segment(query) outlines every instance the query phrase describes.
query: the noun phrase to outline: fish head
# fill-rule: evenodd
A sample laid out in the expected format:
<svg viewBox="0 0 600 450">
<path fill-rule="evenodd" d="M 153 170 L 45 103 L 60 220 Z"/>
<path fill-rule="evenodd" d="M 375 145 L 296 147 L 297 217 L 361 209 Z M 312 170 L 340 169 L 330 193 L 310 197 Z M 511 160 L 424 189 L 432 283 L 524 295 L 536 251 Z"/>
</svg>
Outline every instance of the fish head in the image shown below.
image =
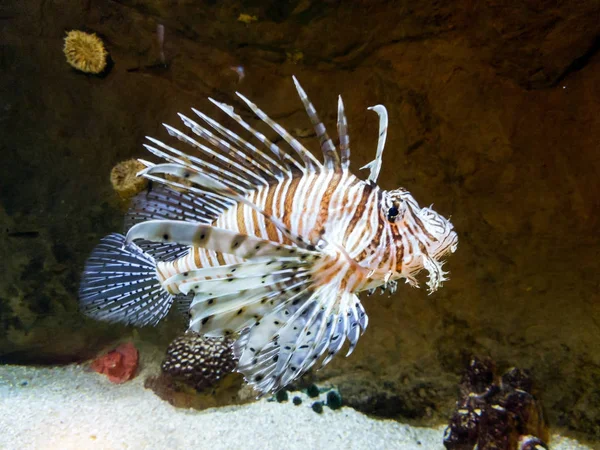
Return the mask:
<svg viewBox="0 0 600 450">
<path fill-rule="evenodd" d="M 385 192 L 382 208 L 387 220 L 391 223 L 398 256 L 396 270 L 398 276 L 407 278 L 410 283 L 414 281 L 413 275 L 424 269 L 429 272 L 429 279 L 428 284 L 430 292 L 434 291 L 447 279 L 444 275 L 448 274 L 442 270 L 443 260 L 446 256 L 455 252 L 458 244 L 458 237 L 450 220 L 441 215 L 431 207 L 421 207 L 407 189 L 400 188 L 395 190 Z"/>
<path fill-rule="evenodd" d="M 458 237 L 450 220 L 444 217 L 435 211 L 430 207 L 425 207 L 416 212 L 423 226 L 425 237 L 424 242 L 426 246 L 428 255 L 435 259 L 439 259 L 456 251 L 458 244 Z"/>
</svg>

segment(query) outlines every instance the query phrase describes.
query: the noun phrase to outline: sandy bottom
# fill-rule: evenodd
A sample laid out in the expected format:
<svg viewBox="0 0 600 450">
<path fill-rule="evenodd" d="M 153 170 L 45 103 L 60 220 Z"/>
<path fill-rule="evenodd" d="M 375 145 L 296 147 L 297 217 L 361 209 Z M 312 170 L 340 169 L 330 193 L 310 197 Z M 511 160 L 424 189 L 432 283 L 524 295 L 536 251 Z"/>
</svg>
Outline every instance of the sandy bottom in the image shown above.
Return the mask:
<svg viewBox="0 0 600 450">
<path fill-rule="evenodd" d="M 0 449 L 208 449 L 212 450 L 225 449 L 319 449 L 323 448 L 368 449 L 444 450 L 441 441 L 444 427 L 432 428 L 418 428 L 388 420 L 375 420 L 347 407 L 334 411 L 326 407 L 322 415 L 312 412 L 308 398 L 298 407 L 289 402 L 280 403 L 264 400 L 243 406 L 221 408 L 202 411 L 175 408 L 143 387 L 143 376 L 122 385 L 113 385 L 104 376 L 89 372 L 79 366 L 55 368 L 39 368 L 15 366 L 0 366 Z M 591 448 L 555 434 L 551 443 L 554 450 L 572 449 L 582 450 Z"/>
</svg>

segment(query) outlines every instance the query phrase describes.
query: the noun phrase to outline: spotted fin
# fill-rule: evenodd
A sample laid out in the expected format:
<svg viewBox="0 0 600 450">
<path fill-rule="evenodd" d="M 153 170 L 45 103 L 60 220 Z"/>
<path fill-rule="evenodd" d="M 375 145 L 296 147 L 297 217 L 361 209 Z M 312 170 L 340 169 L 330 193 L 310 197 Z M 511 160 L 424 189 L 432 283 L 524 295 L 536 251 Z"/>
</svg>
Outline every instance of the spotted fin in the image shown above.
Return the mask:
<svg viewBox="0 0 600 450">
<path fill-rule="evenodd" d="M 221 200 L 216 202 L 214 197 L 188 192 L 181 192 L 160 184 L 154 184 L 151 189 L 140 193 L 134 197 L 125 218 L 125 232 L 135 224 L 151 220 L 178 220 L 209 224 L 215 221 L 220 214 L 227 208 L 233 205 L 233 201 L 224 202 Z"/>
<path fill-rule="evenodd" d="M 141 326 L 154 325 L 164 318 L 172 306 L 173 298 L 161 285 L 157 278 L 155 261 L 153 257 L 145 253 L 136 244 L 126 243 L 125 236 L 118 234 L 112 234 L 102 239 L 86 262 L 79 291 L 80 308 L 83 313 L 95 319 Z"/>
<path fill-rule="evenodd" d="M 293 80 L 298 93 L 308 115 L 313 125 L 315 131 L 320 143 L 322 152 L 324 156 L 324 160 L 327 168 L 334 170 L 340 168 L 340 160 L 334 145 L 332 141 L 328 135 L 325 127 L 318 116 L 316 110 L 310 101 L 307 95 L 299 83 L 295 76 L 293 76 Z"/>
<path fill-rule="evenodd" d="M 349 355 L 353 350 L 360 335 L 367 325 L 366 315 L 359 300 L 355 294 L 338 290 L 336 286 L 327 285 L 314 289 L 310 286 L 294 295 L 283 293 L 284 300 L 280 300 L 279 306 L 244 330 L 240 338 L 234 345 L 234 350 L 239 360 L 238 370 L 243 373 L 247 381 L 262 393 L 277 391 L 302 375 L 324 356 L 322 365 L 327 364 L 342 347 L 347 338 L 349 342 Z"/>
<path fill-rule="evenodd" d="M 346 170 L 349 168 L 350 160 L 350 140 L 348 132 L 348 125 L 345 113 L 343 101 L 341 95 L 338 98 L 338 119 L 337 123 L 339 142 L 341 161 L 340 163 L 342 170 Z"/>
<path fill-rule="evenodd" d="M 216 199 L 206 194 L 199 194 L 188 192 L 180 192 L 163 185 L 154 183 L 151 189 L 140 193 L 133 198 L 131 206 L 125 218 L 124 227 L 126 232 L 135 224 L 151 220 L 180 220 L 201 223 L 212 223 L 224 210 L 234 203 Z M 150 255 L 157 261 L 171 261 L 184 256 L 189 252 L 189 246 L 172 243 L 159 243 L 139 240 L 135 243 L 146 253 Z"/>
<path fill-rule="evenodd" d="M 264 112 L 248 99 L 237 91 L 236 93 L 258 117 L 268 125 L 284 139 L 296 152 L 302 160 L 306 168 L 311 171 L 321 170 L 322 166 L 321 163 L 313 156 L 311 152 L 306 149 L 303 145 L 281 126 L 268 117 Z"/>
<path fill-rule="evenodd" d="M 319 252 L 299 248 L 295 246 L 276 243 L 271 241 L 221 228 L 215 227 L 210 225 L 170 220 L 153 220 L 137 224 L 130 229 L 126 237 L 127 243 L 139 239 L 144 239 L 152 242 L 173 243 L 204 248 L 220 253 L 232 254 L 244 259 L 250 259 L 264 257 L 288 257 L 297 256 L 308 261 L 320 258 Z"/>
<path fill-rule="evenodd" d="M 266 212 L 260 207 L 251 201 L 245 196 L 228 186 L 221 180 L 192 166 L 173 163 L 155 165 L 151 163 L 145 162 L 148 167 L 139 173 L 152 180 L 159 181 L 168 185 L 178 186 L 180 185 L 167 179 L 166 176 L 171 175 L 188 181 L 198 187 L 190 186 L 186 188 L 192 192 L 200 192 L 209 191 L 228 200 L 232 200 L 247 205 L 258 213 L 262 215 L 274 225 L 283 235 L 301 248 L 305 248 L 310 250 L 316 248 L 316 242 L 312 242 L 289 229 L 280 219 Z M 160 177 L 159 175 L 165 176 L 165 178 Z"/>
<path fill-rule="evenodd" d="M 354 294 L 340 290 L 336 282 L 317 287 L 311 271 L 316 260 L 305 260 L 300 257 L 289 257 L 284 259 L 273 258 L 266 260 L 246 261 L 238 264 L 197 270 L 171 277 L 166 283 L 176 284 L 183 293 L 194 293 L 194 299 L 190 306 L 190 330 L 210 336 L 224 336 L 242 333 L 233 347 L 239 360 L 238 369 L 253 386 L 261 393 L 276 391 L 302 375 L 321 359 L 324 366 L 343 346 L 348 339 L 350 355 L 368 322 L 367 317 L 358 297 Z"/>
<path fill-rule="evenodd" d="M 292 176 L 292 168 L 304 173 L 323 170 L 323 165 L 300 142 L 253 103 L 241 94 L 236 93 L 256 115 L 261 120 L 278 133 L 297 155 L 301 162 L 290 155 L 289 151 L 280 147 L 250 125 L 239 115 L 235 113 L 233 107 L 210 98 L 210 101 L 233 119 L 244 129 L 256 138 L 275 155 L 275 160 L 270 156 L 237 134 L 221 125 L 198 110 L 192 109 L 202 120 L 220 134 L 216 135 L 187 116 L 179 114 L 185 126 L 203 141 L 198 141 L 167 124 L 163 124 L 169 134 L 204 155 L 203 159 L 192 156 L 151 137 L 147 137 L 151 144 L 143 144 L 150 152 L 170 163 L 174 163 L 190 167 L 198 171 L 202 171 L 239 193 L 254 189 L 257 185 L 266 185 Z M 339 160 L 334 145 L 327 135 L 310 102 L 295 78 L 293 79 L 311 120 L 315 126 L 325 157 L 328 168 L 339 167 Z"/>
</svg>

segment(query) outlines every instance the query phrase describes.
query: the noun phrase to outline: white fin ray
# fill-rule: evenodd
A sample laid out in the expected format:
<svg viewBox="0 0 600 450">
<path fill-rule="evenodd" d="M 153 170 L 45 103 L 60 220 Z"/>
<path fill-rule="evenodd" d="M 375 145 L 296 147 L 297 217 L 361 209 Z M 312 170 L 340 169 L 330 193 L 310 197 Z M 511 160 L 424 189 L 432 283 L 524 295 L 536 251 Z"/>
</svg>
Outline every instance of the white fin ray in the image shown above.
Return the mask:
<svg viewBox="0 0 600 450">
<path fill-rule="evenodd" d="M 253 180 L 251 184 L 267 186 L 269 182 L 258 174 L 257 176 L 256 168 L 252 169 L 220 153 L 215 151 L 193 139 L 175 128 L 170 126 L 167 124 L 163 124 L 170 135 L 198 150 L 198 151 L 207 155 L 211 158 L 217 161 L 225 167 L 221 168 L 226 170 L 230 173 L 231 170 L 235 170 L 235 174 L 241 174 Z M 179 114 L 185 124 L 193 131 L 202 128 L 190 119 L 181 114 Z"/>
<path fill-rule="evenodd" d="M 341 95 L 338 98 L 338 115 L 337 124 L 339 141 L 340 155 L 340 163 L 342 170 L 346 170 L 349 168 L 350 160 L 350 140 L 348 132 L 348 126 L 346 117 L 344 107 L 343 101 Z"/>
<path fill-rule="evenodd" d="M 303 327 L 299 332 L 291 327 L 289 323 L 285 326 L 289 334 L 288 345 L 283 348 L 289 347 L 287 359 L 275 369 L 282 373 L 281 385 L 285 386 L 295 378 L 300 376 L 306 372 L 319 358 L 322 354 L 328 342 L 330 337 L 327 332 L 330 327 L 327 318 L 332 314 L 332 310 L 336 307 L 336 301 L 330 301 L 324 304 L 317 299 L 314 300 L 313 313 L 309 315 Z M 329 284 L 321 289 L 320 295 L 330 298 L 338 297 Z M 292 370 L 285 370 L 288 366 Z M 284 332 L 282 329 L 282 341 Z"/>
<path fill-rule="evenodd" d="M 235 92 L 259 118 L 267 124 L 285 140 L 296 152 L 305 164 L 307 170 L 312 171 L 317 171 L 322 169 L 321 163 L 296 139 L 277 123 L 274 121 L 252 102 L 240 93 Z"/>
<path fill-rule="evenodd" d="M 183 294 L 194 293 L 206 293 L 206 295 L 217 297 L 234 293 L 241 293 L 260 288 L 268 288 L 297 277 L 301 277 L 304 272 L 299 272 L 299 266 L 294 268 L 271 272 L 270 271 L 260 276 L 240 278 L 236 276 L 228 277 L 224 279 L 196 280 L 190 280 L 179 284 L 179 289 Z"/>
<path fill-rule="evenodd" d="M 251 208 L 274 224 L 283 235 L 302 248 L 314 250 L 315 245 L 303 237 L 287 228 L 279 218 L 267 213 L 261 208 L 247 198 L 239 194 L 219 180 L 212 177 L 188 166 L 183 166 L 175 164 L 159 164 L 145 168 L 140 174 L 148 178 L 156 174 L 169 174 L 187 180 L 200 186 L 203 188 L 216 193 L 222 196 L 244 204 Z M 168 184 L 172 184 L 169 180 Z"/>
<path fill-rule="evenodd" d="M 231 254 L 244 259 L 263 257 L 283 257 L 298 256 L 309 261 L 320 257 L 318 252 L 310 251 L 293 246 L 281 244 L 225 229 L 203 224 L 166 220 L 153 220 L 134 225 L 128 232 L 126 237 L 128 242 L 138 239 L 143 239 L 154 242 L 171 242 L 199 247 L 221 253 Z"/>
<path fill-rule="evenodd" d="M 192 132 L 206 140 L 222 153 L 235 157 L 243 165 L 251 170 L 257 170 L 263 180 L 265 177 L 271 180 L 278 180 L 281 176 L 281 169 L 270 163 L 272 159 L 259 150 L 250 154 L 250 155 L 238 147 L 241 143 L 229 136 L 227 132 L 236 135 L 215 121 L 194 108 L 191 110 L 205 121 L 209 125 L 215 129 L 222 137 L 216 135 L 193 120 L 182 114 L 178 114 L 186 126 L 192 130 Z"/>
<path fill-rule="evenodd" d="M 348 313 L 349 322 L 347 336 L 349 343 L 349 348 L 346 357 L 353 353 L 358 340 L 361 334 L 361 329 L 360 325 L 358 308 L 356 306 L 356 301 L 351 301 L 350 304 Z"/>
<path fill-rule="evenodd" d="M 278 257 L 263 260 L 247 261 L 240 263 L 211 267 L 207 267 L 173 275 L 164 281 L 165 286 L 173 286 L 192 281 L 201 281 L 213 279 L 224 279 L 232 277 L 241 278 L 247 278 L 261 276 L 272 271 L 284 270 L 288 267 L 298 267 L 307 263 L 297 257 Z"/>
<path fill-rule="evenodd" d="M 292 290 L 299 287 L 308 286 L 310 282 L 309 275 L 305 272 L 297 277 L 289 276 L 278 281 L 277 285 L 255 287 L 251 289 L 241 290 L 228 293 L 216 294 L 196 294 L 190 308 L 191 319 L 190 328 L 204 334 L 209 333 L 214 336 L 223 335 L 239 332 L 246 327 L 254 325 L 266 315 L 277 309 L 292 295 Z"/>
<path fill-rule="evenodd" d="M 192 111 L 222 136 L 229 141 L 228 142 L 213 135 L 214 139 L 218 139 L 222 146 L 229 145 L 232 149 L 230 142 L 249 152 L 249 155 L 242 150 L 237 150 L 242 158 L 244 157 L 252 161 L 259 160 L 266 165 L 265 172 L 277 180 L 282 180 L 284 176 L 292 176 L 289 167 L 285 167 L 252 144 L 218 122 L 192 107 Z M 223 109 L 227 106 L 209 98 L 210 101 L 226 113 L 231 117 L 236 117 L 242 120 L 238 115 L 233 113 L 233 108 L 229 109 Z M 208 130 L 204 129 L 205 132 L 210 133 Z"/>
<path fill-rule="evenodd" d="M 344 344 L 346 336 L 348 332 L 348 318 L 347 314 L 348 304 L 351 296 L 354 296 L 354 294 L 347 293 L 347 295 L 341 295 L 339 301 L 337 315 L 334 314 L 331 318 L 332 319 L 333 329 L 327 350 L 327 355 L 321 364 L 324 366 L 337 354 Z"/>
<path fill-rule="evenodd" d="M 204 132 L 209 133 L 213 138 L 219 140 L 220 145 L 228 146 L 235 149 L 229 142 L 249 151 L 249 155 L 242 150 L 238 149 L 235 151 L 239 152 L 240 158 L 246 158 L 260 166 L 255 160 L 261 160 L 262 164 L 266 164 L 264 171 L 277 180 L 282 180 L 284 175 L 291 176 L 289 167 L 285 167 L 268 155 L 241 137 L 237 134 L 193 107 L 192 111 L 222 136 L 230 142 L 220 139 L 204 128 Z M 241 120 L 238 115 L 233 113 L 233 108 L 229 109 L 223 109 L 227 106 L 209 98 L 210 101 L 226 113 L 231 117 L 237 117 Z"/>
<path fill-rule="evenodd" d="M 262 393 L 278 390 L 303 374 L 314 365 L 317 360 L 327 352 L 326 361 L 330 360 L 342 347 L 346 337 L 350 340 L 352 351 L 358 338 L 354 330 L 361 325 L 350 326 L 359 322 L 354 313 L 357 309 L 354 305 L 360 303 L 355 294 L 338 289 L 335 282 L 314 289 L 310 287 L 300 292 L 294 300 L 288 298 L 280 307 L 261 318 L 259 322 L 260 327 L 251 326 L 243 332 L 241 337 L 234 345 L 235 352 L 239 359 L 238 370 L 244 374 L 247 381 Z"/>
<path fill-rule="evenodd" d="M 272 142 L 263 134 L 253 128 L 237 114 L 234 113 L 234 109 L 232 106 L 221 103 L 209 97 L 209 100 L 238 123 L 240 125 L 254 136 L 258 140 L 273 152 L 276 156 L 289 165 L 289 167 L 296 167 L 299 171 L 304 172 L 305 168 L 296 160 L 290 156 L 287 152 L 282 151 L 277 145 Z"/>
<path fill-rule="evenodd" d="M 216 296 L 211 292 L 200 292 L 196 294 L 190 308 L 191 319 L 190 324 L 191 330 L 214 336 L 225 335 L 240 331 L 250 326 L 258 326 L 263 316 L 281 310 L 288 300 L 295 298 L 300 293 L 304 292 L 311 283 L 311 278 L 305 268 L 295 275 L 293 274 L 282 277 L 277 283 L 270 286 L 262 286 L 252 289 L 244 290 Z M 266 270 L 262 275 L 268 275 L 270 271 Z M 302 260 L 297 258 L 297 262 Z M 257 278 L 262 278 L 261 274 Z"/>
<path fill-rule="evenodd" d="M 235 202 L 230 198 L 214 192 L 214 191 L 206 189 L 200 189 L 194 186 L 181 183 L 172 179 L 167 179 L 163 177 L 153 175 L 149 173 L 150 169 L 159 165 L 141 159 L 137 159 L 147 167 L 136 174 L 168 188 L 187 192 L 203 198 L 206 202 L 204 205 L 205 209 L 218 216 L 226 209 L 231 207 Z M 173 164 L 179 167 L 183 167 L 178 164 Z M 161 169 L 155 169 L 158 171 Z"/>
<path fill-rule="evenodd" d="M 185 220 L 194 222 L 211 223 L 230 205 L 223 206 L 212 203 L 212 198 L 205 195 L 201 196 L 194 195 L 188 192 L 180 192 L 163 185 L 153 186 L 150 190 L 139 193 L 135 196 L 125 218 L 125 226 L 126 230 L 137 223 L 148 220 Z"/>
<path fill-rule="evenodd" d="M 238 192 L 243 193 L 253 189 L 253 185 L 248 179 L 241 176 L 226 169 L 204 161 L 192 156 L 186 154 L 155 139 L 150 137 L 145 137 L 155 144 L 177 156 L 170 155 L 148 144 L 143 144 L 146 149 L 169 162 L 181 165 L 197 171 L 202 171 L 208 173 L 214 178 L 219 180 Z"/>
<path fill-rule="evenodd" d="M 379 126 L 379 133 L 377 150 L 375 159 L 360 169 L 370 169 L 368 180 L 375 184 L 378 178 L 382 163 L 382 156 L 387 136 L 388 122 L 388 115 L 385 106 L 381 105 L 376 105 L 367 109 L 369 110 L 374 110 L 379 116 L 380 121 Z"/>
<path fill-rule="evenodd" d="M 222 181 L 196 169 L 181 164 L 171 163 L 164 163 L 151 166 L 139 172 L 139 175 L 146 177 L 160 175 L 171 175 L 183 180 L 193 183 L 203 188 L 216 193 L 224 197 L 236 197 L 240 195 Z"/>
<path fill-rule="evenodd" d="M 335 170 L 340 168 L 340 161 L 334 145 L 327 133 L 324 125 L 319 118 L 315 108 L 310 101 L 307 95 L 299 83 L 295 76 L 292 76 L 297 91 L 319 139 L 326 167 L 331 170 Z"/>
<path fill-rule="evenodd" d="M 328 284 L 323 286 L 312 296 L 311 300 L 314 304 L 312 306 L 314 312 L 308 316 L 301 330 L 296 326 L 295 319 L 301 311 L 296 312 L 295 316 L 280 330 L 281 341 L 285 343 L 284 350 L 288 350 L 287 358 L 280 358 L 276 370 L 281 372 L 286 367 L 291 365 L 298 370 L 285 371 L 281 379 L 281 384 L 286 386 L 296 373 L 300 376 L 313 365 L 322 353 L 323 345 L 327 343 L 329 338 L 325 335 L 328 325 L 326 319 L 336 306 L 336 301 L 319 302 L 319 297 L 336 300 L 339 280 L 344 273 L 339 272 L 338 276 Z M 322 349 L 315 352 L 317 347 Z"/>
<path fill-rule="evenodd" d="M 154 325 L 166 316 L 173 302 L 173 297 L 163 289 L 156 277 L 155 260 L 134 244 L 127 244 L 123 235 L 111 234 L 102 239 L 86 262 L 79 293 L 81 311 L 85 314 L 97 319 L 141 326 Z"/>
</svg>

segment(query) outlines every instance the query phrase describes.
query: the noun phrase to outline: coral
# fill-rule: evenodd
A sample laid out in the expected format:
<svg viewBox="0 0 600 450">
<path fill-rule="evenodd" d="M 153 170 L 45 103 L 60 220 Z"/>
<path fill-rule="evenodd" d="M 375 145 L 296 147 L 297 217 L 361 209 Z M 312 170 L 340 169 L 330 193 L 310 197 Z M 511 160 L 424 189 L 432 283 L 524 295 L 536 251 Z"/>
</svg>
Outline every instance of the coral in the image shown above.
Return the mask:
<svg viewBox="0 0 600 450">
<path fill-rule="evenodd" d="M 132 343 L 126 343 L 119 346 L 114 350 L 95 359 L 91 364 L 91 369 L 99 373 L 107 375 L 110 381 L 118 384 L 132 379 L 135 375 L 138 365 L 138 351 Z"/>
<path fill-rule="evenodd" d="M 168 346 L 166 358 L 162 364 L 162 371 L 171 376 L 174 380 L 181 381 L 199 391 L 212 387 L 224 377 L 232 372 L 237 364 L 231 349 L 232 340 L 224 338 L 208 338 L 192 333 L 188 333 L 176 339 Z"/>
<path fill-rule="evenodd" d="M 257 16 L 248 14 L 241 13 L 238 18 L 237 20 L 244 23 L 249 24 L 258 20 Z"/>
<path fill-rule="evenodd" d="M 241 375 L 233 372 L 236 362 L 231 348 L 232 340 L 223 338 L 209 338 L 193 333 L 186 333 L 173 341 L 168 347 L 160 375 L 149 377 L 145 380 L 145 387 L 151 389 L 161 398 L 176 407 L 201 409 L 237 404 L 242 404 L 254 400 L 256 396 L 252 389 L 242 388 L 243 379 Z"/>
<path fill-rule="evenodd" d="M 288 393 L 285 389 L 281 389 L 283 390 L 278 391 L 275 396 L 276 399 L 278 403 L 287 402 L 289 398 Z"/>
<path fill-rule="evenodd" d="M 460 395 L 457 405 L 444 434 L 444 446 L 449 450 L 477 449 L 518 450 L 547 449 L 548 433 L 541 406 L 532 394 L 532 382 L 528 374 L 517 368 L 510 369 L 500 379 L 496 380 L 494 363 L 490 360 L 482 360 L 472 359 L 460 385 Z"/>
<path fill-rule="evenodd" d="M 306 390 L 307 395 L 312 398 L 316 397 L 320 394 L 319 389 L 315 384 L 311 384 Z"/>
<path fill-rule="evenodd" d="M 317 401 L 312 404 L 311 407 L 313 411 L 319 414 L 322 414 L 323 412 L 323 402 Z"/>
<path fill-rule="evenodd" d="M 95 33 L 88 33 L 77 30 L 73 30 L 68 32 L 65 38 L 64 49 L 64 53 L 69 64 L 76 69 L 82 72 L 92 74 L 100 74 L 106 69 L 108 54 L 101 39 Z"/>
<path fill-rule="evenodd" d="M 327 406 L 333 410 L 336 410 L 341 408 L 342 404 L 342 397 L 337 391 L 333 390 L 329 392 L 328 392 L 326 397 L 327 401 Z"/>
<path fill-rule="evenodd" d="M 142 163 L 134 159 L 130 159 L 119 163 L 112 169 L 110 177 L 112 186 L 119 196 L 124 200 L 128 200 L 146 188 L 148 184 L 148 180 L 142 177 L 138 177 L 137 173 L 145 167 Z"/>
</svg>

